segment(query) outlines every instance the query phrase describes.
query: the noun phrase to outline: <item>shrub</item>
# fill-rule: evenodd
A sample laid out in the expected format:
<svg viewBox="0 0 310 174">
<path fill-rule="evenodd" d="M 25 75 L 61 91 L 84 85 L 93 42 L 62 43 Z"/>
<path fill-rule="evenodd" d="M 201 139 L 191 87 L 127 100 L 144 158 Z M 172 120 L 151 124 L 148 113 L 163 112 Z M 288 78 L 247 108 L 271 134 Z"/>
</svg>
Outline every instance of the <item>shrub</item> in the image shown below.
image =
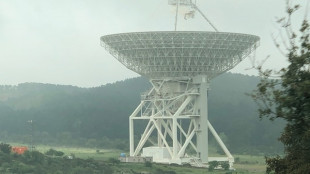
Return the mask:
<svg viewBox="0 0 310 174">
<path fill-rule="evenodd" d="M 56 156 L 60 157 L 64 155 L 64 152 L 55 150 L 53 149 L 49 149 L 46 153 L 45 151 L 45 155 L 52 156 Z"/>
<path fill-rule="evenodd" d="M 150 167 L 151 168 L 152 167 L 152 163 L 150 161 L 146 161 L 145 163 L 145 167 Z"/>
<path fill-rule="evenodd" d="M 11 151 L 11 147 L 12 149 L 11 145 L 3 143 L 1 143 L 0 146 L 0 150 L 4 153 L 9 154 Z"/>
<path fill-rule="evenodd" d="M 113 158 L 109 158 L 108 161 L 108 162 L 114 164 L 112 165 L 118 164 L 121 162 L 117 159 Z"/>
<path fill-rule="evenodd" d="M 209 171 L 213 171 L 219 164 L 219 162 L 217 161 L 211 161 L 207 164 L 209 164 L 209 168 L 208 169 Z"/>
<path fill-rule="evenodd" d="M 27 164 L 42 164 L 44 162 L 45 158 L 44 159 L 44 154 L 41 153 L 37 151 L 26 151 L 23 155 L 23 162 Z"/>
<path fill-rule="evenodd" d="M 221 163 L 221 167 L 225 170 L 229 170 L 230 165 L 229 164 L 226 160 L 225 162 L 223 162 Z"/>
</svg>

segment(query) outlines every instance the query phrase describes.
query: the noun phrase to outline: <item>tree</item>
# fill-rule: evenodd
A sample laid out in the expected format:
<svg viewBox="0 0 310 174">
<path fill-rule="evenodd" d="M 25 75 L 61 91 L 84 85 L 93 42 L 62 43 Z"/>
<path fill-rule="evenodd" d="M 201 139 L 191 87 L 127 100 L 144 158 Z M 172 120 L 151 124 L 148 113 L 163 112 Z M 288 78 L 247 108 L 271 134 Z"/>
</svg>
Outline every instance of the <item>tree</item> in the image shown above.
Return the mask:
<svg viewBox="0 0 310 174">
<path fill-rule="evenodd" d="M 64 152 L 55 150 L 53 149 L 49 149 L 46 153 L 45 151 L 45 155 L 52 156 L 56 156 L 60 157 L 64 155 Z"/>
<path fill-rule="evenodd" d="M 292 28 L 291 21 L 292 15 L 301 7 L 298 5 L 291 5 L 291 1 L 287 1 L 287 17 L 278 20 L 287 36 L 288 46 L 284 40 L 282 45 L 276 42 L 276 47 L 286 46 L 286 51 L 285 55 L 289 62 L 289 66 L 278 71 L 268 70 L 262 70 L 261 66 L 257 67 L 260 73 L 261 80 L 256 89 L 252 94 L 253 98 L 259 106 L 259 116 L 269 118 L 270 120 L 281 119 L 286 120 L 286 125 L 279 139 L 284 145 L 284 156 L 266 157 L 267 169 L 267 173 L 273 172 L 282 174 L 287 173 L 293 174 L 308 173 L 310 170 L 310 30 L 309 21 L 306 19 L 303 20 L 301 28 L 297 34 Z M 276 74 L 278 78 L 274 78 L 273 74 Z"/>
<path fill-rule="evenodd" d="M 0 146 L 0 151 L 2 151 L 4 153 L 9 154 L 11 151 L 11 147 L 12 149 L 11 145 L 3 143 L 1 143 Z"/>
<path fill-rule="evenodd" d="M 41 164 L 43 163 L 45 159 L 44 154 L 41 153 L 37 151 L 26 151 L 23 155 L 23 162 L 26 164 Z"/>
<path fill-rule="evenodd" d="M 207 164 L 209 164 L 208 170 L 211 171 L 213 171 L 217 166 L 218 168 L 219 162 L 217 161 L 211 161 Z"/>
</svg>

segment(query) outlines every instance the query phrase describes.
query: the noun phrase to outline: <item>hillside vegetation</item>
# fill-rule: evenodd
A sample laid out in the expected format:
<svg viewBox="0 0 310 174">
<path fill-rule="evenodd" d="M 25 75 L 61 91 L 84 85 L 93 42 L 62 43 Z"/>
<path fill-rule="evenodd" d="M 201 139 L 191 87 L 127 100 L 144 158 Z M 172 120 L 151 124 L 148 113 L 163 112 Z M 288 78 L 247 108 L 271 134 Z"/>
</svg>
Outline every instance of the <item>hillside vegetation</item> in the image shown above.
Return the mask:
<svg viewBox="0 0 310 174">
<path fill-rule="evenodd" d="M 148 90 L 151 86 L 147 79 L 139 77 L 114 83 L 92 88 L 82 88 L 71 86 L 31 83 L 20 84 L 17 86 L 0 86 L 0 141 L 5 142 L 11 142 L 30 143 L 31 135 L 33 131 L 33 139 L 35 144 L 40 144 L 78 146 L 82 146 L 95 148 L 115 148 L 127 150 L 128 146 L 128 117 L 140 101 L 140 93 Z M 250 97 L 245 94 L 251 92 L 256 86 L 259 80 L 257 77 L 226 73 L 220 76 L 211 81 L 211 88 L 209 94 L 209 118 L 214 127 L 223 139 L 233 153 L 271 153 L 281 151 L 281 145 L 276 141 L 283 126 L 283 122 L 270 122 L 265 120 L 259 121 L 257 114 L 257 107 Z M 33 129 L 28 121 L 33 119 Z"/>
</svg>

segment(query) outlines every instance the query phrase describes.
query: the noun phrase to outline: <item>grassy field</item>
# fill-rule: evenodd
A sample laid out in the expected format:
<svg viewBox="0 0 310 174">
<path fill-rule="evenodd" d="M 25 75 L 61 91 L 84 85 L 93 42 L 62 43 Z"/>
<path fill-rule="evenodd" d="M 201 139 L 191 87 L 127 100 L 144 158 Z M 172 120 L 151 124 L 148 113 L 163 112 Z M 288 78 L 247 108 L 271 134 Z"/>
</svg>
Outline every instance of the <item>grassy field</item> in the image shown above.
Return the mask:
<svg viewBox="0 0 310 174">
<path fill-rule="evenodd" d="M 208 169 L 203 168 L 199 168 L 176 166 L 172 165 L 152 164 L 152 167 L 146 167 L 145 164 L 133 163 L 121 163 L 111 167 L 115 169 L 114 170 L 120 172 L 118 173 L 129 171 L 141 172 L 145 171 L 149 172 L 154 173 L 159 170 L 169 171 L 173 171 L 179 174 L 203 174 L 208 173 L 220 174 L 222 173 L 224 174 L 228 171 L 224 171 L 216 170 L 218 171 L 209 172 Z M 110 149 L 109 150 L 105 149 L 80 148 L 72 147 L 54 147 L 42 145 L 36 146 L 36 150 L 37 150 L 43 153 L 47 151 L 52 148 L 56 150 L 61 151 L 65 153 L 65 155 L 74 155 L 75 157 L 84 159 L 91 158 L 102 161 L 107 161 L 111 158 L 118 158 L 121 152 L 123 151 Z M 245 174 L 250 173 L 261 174 L 265 173 L 265 169 L 266 167 L 264 161 L 264 157 L 262 156 L 238 155 L 234 155 L 235 161 L 234 168 L 237 169 L 231 173 L 236 174 Z M 11 143 L 12 146 L 19 146 L 22 144 L 17 144 Z"/>
<path fill-rule="evenodd" d="M 249 173 L 265 173 L 266 169 L 265 161 L 264 156 L 259 156 L 241 155 L 235 155 L 235 162 L 234 167 L 238 172 L 238 170 L 243 171 Z"/>
</svg>

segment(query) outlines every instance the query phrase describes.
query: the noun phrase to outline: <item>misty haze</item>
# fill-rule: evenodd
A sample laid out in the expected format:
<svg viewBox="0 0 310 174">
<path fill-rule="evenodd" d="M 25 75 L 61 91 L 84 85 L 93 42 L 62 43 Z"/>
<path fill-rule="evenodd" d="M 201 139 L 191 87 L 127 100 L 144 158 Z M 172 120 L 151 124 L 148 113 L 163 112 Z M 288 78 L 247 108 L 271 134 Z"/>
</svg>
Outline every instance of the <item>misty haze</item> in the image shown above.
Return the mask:
<svg viewBox="0 0 310 174">
<path fill-rule="evenodd" d="M 0 0 L 0 173 L 7 174 L 155 174 L 254 173 L 308 173 L 310 169 L 309 131 L 310 125 L 310 29 L 308 12 L 310 5 L 308 0 L 271 1 L 237 0 L 154 0 L 72 1 Z"/>
</svg>

